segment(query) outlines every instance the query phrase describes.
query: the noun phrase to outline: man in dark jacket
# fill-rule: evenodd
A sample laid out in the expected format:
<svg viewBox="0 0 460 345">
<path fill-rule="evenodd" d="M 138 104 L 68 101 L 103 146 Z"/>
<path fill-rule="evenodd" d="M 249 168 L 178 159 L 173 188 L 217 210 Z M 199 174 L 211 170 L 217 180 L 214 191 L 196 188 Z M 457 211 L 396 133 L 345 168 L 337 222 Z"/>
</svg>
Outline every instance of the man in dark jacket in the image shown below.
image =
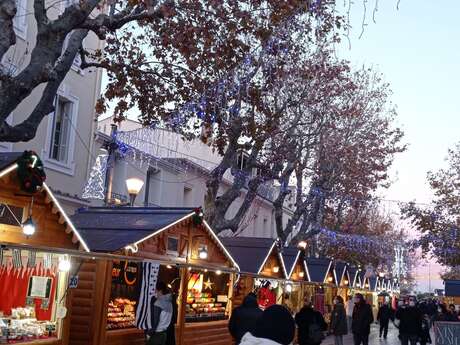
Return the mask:
<svg viewBox="0 0 460 345">
<path fill-rule="evenodd" d="M 400 320 L 399 326 L 399 330 L 401 342 L 402 345 L 409 345 L 409 341 L 411 345 L 416 345 L 422 330 L 422 314 L 416 305 L 415 297 L 409 297 L 409 304 L 399 307 L 396 313 L 396 319 Z"/>
<path fill-rule="evenodd" d="M 374 320 L 371 306 L 365 301 L 363 295 L 359 293 L 356 293 L 354 298 L 355 304 L 352 317 L 352 329 L 354 341 L 354 345 L 368 345 L 368 340 L 370 332 L 370 326 Z"/>
<path fill-rule="evenodd" d="M 259 307 L 257 301 L 257 296 L 253 293 L 249 293 L 244 299 L 242 305 L 235 308 L 232 313 L 231 317 L 229 321 L 229 329 L 230 333 L 235 340 L 236 344 L 240 343 L 243 336 L 248 332 L 253 332 L 255 328 L 257 321 L 261 316 L 263 312 Z"/>
<path fill-rule="evenodd" d="M 298 339 L 299 345 L 319 345 L 324 337 L 323 332 L 327 330 L 327 324 L 324 319 L 322 315 L 319 311 L 314 310 L 310 299 L 307 297 L 304 301 L 304 307 L 296 314 L 295 319 L 296 323 L 298 327 Z"/>
<path fill-rule="evenodd" d="M 380 330 L 379 337 L 381 338 L 383 333 L 384 340 L 385 339 L 387 339 L 388 330 L 389 322 L 393 317 L 393 311 L 388 302 L 386 300 L 383 305 L 381 305 L 378 311 L 377 317 L 377 321 L 379 321 L 380 325 Z"/>
</svg>

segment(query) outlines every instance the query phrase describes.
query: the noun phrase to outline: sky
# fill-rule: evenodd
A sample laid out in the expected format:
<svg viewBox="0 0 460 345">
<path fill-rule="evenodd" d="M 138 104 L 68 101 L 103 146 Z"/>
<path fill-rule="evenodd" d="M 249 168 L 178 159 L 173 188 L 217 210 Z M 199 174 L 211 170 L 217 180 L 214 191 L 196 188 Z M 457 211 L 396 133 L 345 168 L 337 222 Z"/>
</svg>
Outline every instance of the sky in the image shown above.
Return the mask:
<svg viewBox="0 0 460 345">
<path fill-rule="evenodd" d="M 397 11 L 397 0 L 379 0 L 378 9 L 375 15 L 376 23 L 371 18 L 376 0 L 368 0 L 366 25 L 363 36 L 359 38 L 362 30 L 363 12 L 363 0 L 356 0 L 352 8 L 350 22 L 353 28 L 350 35 L 351 50 L 346 39 L 337 49 L 338 55 L 351 61 L 354 66 L 372 66 L 382 73 L 393 91 L 392 101 L 397 105 L 398 115 L 397 123 L 405 132 L 405 142 L 409 145 L 407 151 L 396 158 L 391 173 L 393 185 L 382 195 L 388 199 L 429 203 L 432 196 L 426 180 L 427 172 L 444 167 L 448 148 L 452 148 L 460 139 L 460 109 L 459 94 L 460 70 L 459 66 L 460 56 L 458 14 L 460 10 L 460 1 L 456 0 L 433 1 L 423 0 L 401 0 Z M 436 263 L 421 264 L 416 271 L 420 283 L 419 290 L 428 290 L 431 275 L 431 288 L 443 288 L 438 273 L 440 268 Z"/>
</svg>

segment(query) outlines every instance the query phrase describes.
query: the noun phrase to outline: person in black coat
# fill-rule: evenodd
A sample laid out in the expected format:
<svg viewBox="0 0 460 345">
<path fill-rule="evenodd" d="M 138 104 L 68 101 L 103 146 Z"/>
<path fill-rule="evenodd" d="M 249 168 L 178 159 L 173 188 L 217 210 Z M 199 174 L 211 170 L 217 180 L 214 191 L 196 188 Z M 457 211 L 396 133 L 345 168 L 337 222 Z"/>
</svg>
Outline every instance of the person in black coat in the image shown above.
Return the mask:
<svg viewBox="0 0 460 345">
<path fill-rule="evenodd" d="M 422 329 L 422 315 L 420 311 L 416 305 L 415 297 L 410 297 L 408 305 L 401 306 L 396 313 L 396 319 L 400 320 L 399 327 L 400 340 L 402 345 L 408 345 L 409 343 L 412 345 L 416 345 Z"/>
<path fill-rule="evenodd" d="M 430 332 L 431 319 L 429 315 L 425 314 L 422 320 L 421 331 L 419 339 L 421 345 L 431 344 L 432 342 Z"/>
<path fill-rule="evenodd" d="M 340 296 L 336 296 L 334 300 L 334 306 L 331 317 L 331 321 L 330 328 L 331 332 L 334 336 L 335 345 L 343 345 L 343 335 L 346 335 L 348 332 L 347 318 L 343 298 Z"/>
<path fill-rule="evenodd" d="M 230 333 L 235 340 L 236 344 L 238 345 L 243 337 L 247 332 L 253 332 L 256 326 L 258 320 L 261 316 L 263 312 L 259 307 L 257 301 L 257 296 L 253 293 L 249 293 L 244 299 L 242 305 L 235 308 L 232 313 L 231 317 L 229 321 L 229 329 Z"/>
<path fill-rule="evenodd" d="M 166 345 L 176 345 L 175 334 L 175 326 L 177 322 L 178 313 L 177 294 L 173 292 L 172 297 L 172 301 L 173 313 L 172 317 L 171 322 L 167 329 L 167 334 Z"/>
<path fill-rule="evenodd" d="M 299 345 L 319 345 L 324 338 L 323 332 L 327 331 L 328 326 L 324 319 L 322 315 L 319 311 L 314 310 L 310 299 L 308 297 L 304 299 L 304 306 L 295 316 L 295 321 L 297 325 L 298 329 L 298 339 Z"/>
<path fill-rule="evenodd" d="M 354 298 L 355 300 L 355 306 L 353 311 L 352 320 L 352 329 L 354 341 L 354 345 L 368 345 L 368 341 L 370 332 L 370 326 L 374 321 L 374 319 L 371 306 L 365 301 L 363 295 L 359 293 L 357 293 Z"/>
<path fill-rule="evenodd" d="M 378 320 L 380 324 L 380 328 L 379 337 L 381 338 L 383 333 L 384 340 L 385 339 L 387 338 L 389 322 L 393 317 L 393 311 L 391 307 L 389 305 L 387 301 L 385 301 L 383 305 L 381 305 L 378 311 L 377 318 L 377 322 Z"/>
</svg>

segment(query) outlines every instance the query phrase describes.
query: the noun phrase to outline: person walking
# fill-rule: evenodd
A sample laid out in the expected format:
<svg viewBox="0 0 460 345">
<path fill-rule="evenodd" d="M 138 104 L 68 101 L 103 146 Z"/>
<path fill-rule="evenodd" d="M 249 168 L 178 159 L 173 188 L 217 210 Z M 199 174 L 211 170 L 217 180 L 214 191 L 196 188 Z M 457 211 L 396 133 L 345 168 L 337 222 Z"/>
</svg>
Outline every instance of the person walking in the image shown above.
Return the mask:
<svg viewBox="0 0 460 345">
<path fill-rule="evenodd" d="M 331 316 L 331 321 L 330 328 L 331 332 L 334 336 L 335 345 L 343 345 L 343 336 L 348 333 L 348 329 L 346 312 L 343 299 L 341 296 L 336 296 L 334 300 L 334 305 L 333 310 Z"/>
<path fill-rule="evenodd" d="M 422 315 L 420 311 L 416 305 L 415 297 L 410 297 L 409 300 L 408 305 L 404 305 L 397 310 L 396 315 L 396 319 L 400 320 L 399 327 L 399 332 L 401 343 L 403 345 L 416 345 L 420 334 L 422 329 Z"/>
<path fill-rule="evenodd" d="M 240 344 L 241 340 L 246 333 L 254 331 L 256 324 L 258 320 L 261 316 L 263 312 L 258 306 L 257 297 L 254 293 L 249 293 L 244 299 L 242 304 L 234 309 L 230 318 L 228 327 L 230 332 L 236 343 L 236 345 Z"/>
<path fill-rule="evenodd" d="M 434 321 L 450 321 L 450 316 L 448 312 L 447 308 L 445 304 L 439 304 L 437 310 L 437 312 L 434 318 Z"/>
<path fill-rule="evenodd" d="M 458 314 L 456 310 L 456 308 L 454 304 L 450 304 L 449 307 L 448 314 L 449 312 L 449 321 L 453 322 L 457 322 L 459 321 Z"/>
<path fill-rule="evenodd" d="M 393 316 L 393 311 L 388 302 L 386 300 L 380 307 L 378 311 L 377 318 L 378 323 L 379 321 L 380 327 L 379 336 L 381 339 L 383 334 L 384 339 L 387 339 L 388 330 L 390 318 L 391 320 Z"/>
<path fill-rule="evenodd" d="M 350 333 L 352 331 L 351 326 L 352 328 L 352 318 L 354 306 L 354 300 L 352 295 L 349 295 L 348 298 L 346 310 L 347 316 L 348 325 Z"/>
<path fill-rule="evenodd" d="M 354 345 L 368 345 L 368 341 L 370 332 L 370 326 L 374 321 L 374 319 L 371 306 L 366 302 L 363 295 L 359 293 L 356 293 L 354 299 L 355 304 L 352 317 L 352 328 L 354 343 Z"/>
<path fill-rule="evenodd" d="M 280 305 L 272 305 L 263 311 L 263 312 L 256 322 L 256 326 L 252 332 L 247 332 L 241 340 L 240 345 L 288 345 L 293 342 L 295 334 L 295 323 L 293 317 L 286 308 Z"/>
<path fill-rule="evenodd" d="M 424 345 L 431 344 L 432 342 L 430 332 L 431 319 L 429 315 L 425 314 L 422 319 L 421 332 L 419 338 L 420 345 Z"/>
<path fill-rule="evenodd" d="M 298 339 L 299 345 L 317 345 L 321 343 L 324 338 L 324 333 L 327 329 L 327 324 L 324 319 L 321 313 L 313 309 L 312 302 L 307 296 L 304 300 L 304 305 L 300 311 L 295 315 L 295 321 L 297 325 L 298 329 Z"/>
<path fill-rule="evenodd" d="M 157 283 L 156 289 L 157 297 L 153 304 L 152 311 L 152 328 L 146 332 L 148 337 L 146 344 L 149 345 L 166 345 L 167 337 L 167 329 L 171 323 L 173 314 L 172 297 L 165 283 L 161 281 Z"/>
</svg>

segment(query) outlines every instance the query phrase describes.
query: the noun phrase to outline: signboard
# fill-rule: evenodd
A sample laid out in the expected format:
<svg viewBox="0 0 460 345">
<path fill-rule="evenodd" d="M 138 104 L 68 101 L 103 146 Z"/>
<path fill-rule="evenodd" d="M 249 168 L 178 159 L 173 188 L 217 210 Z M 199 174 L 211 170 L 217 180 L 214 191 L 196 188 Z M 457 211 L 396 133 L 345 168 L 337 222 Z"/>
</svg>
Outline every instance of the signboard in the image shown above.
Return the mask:
<svg viewBox="0 0 460 345">
<path fill-rule="evenodd" d="M 112 271 L 112 283 L 124 285 L 131 286 L 135 285 L 137 280 L 139 271 L 139 267 L 136 262 L 120 261 L 114 261 Z"/>
<path fill-rule="evenodd" d="M 29 285 L 28 290 L 27 297 L 37 298 L 41 298 L 46 299 L 50 297 L 52 278 L 48 277 L 35 276 L 31 276 L 29 280 Z"/>
<path fill-rule="evenodd" d="M 76 276 L 71 276 L 69 279 L 69 288 L 77 288 L 79 280 L 79 279 L 78 275 L 74 275 Z"/>
<path fill-rule="evenodd" d="M 454 322 L 435 322 L 433 327 L 435 336 L 435 345 L 460 345 L 460 323 Z"/>
</svg>

